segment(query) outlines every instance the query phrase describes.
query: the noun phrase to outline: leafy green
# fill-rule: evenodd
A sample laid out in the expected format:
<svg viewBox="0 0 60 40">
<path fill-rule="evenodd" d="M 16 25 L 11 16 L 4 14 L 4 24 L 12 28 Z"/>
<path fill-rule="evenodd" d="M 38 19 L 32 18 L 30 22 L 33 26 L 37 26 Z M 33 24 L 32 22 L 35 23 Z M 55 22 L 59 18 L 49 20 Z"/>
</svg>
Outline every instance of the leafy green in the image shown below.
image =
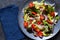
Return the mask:
<svg viewBox="0 0 60 40">
<path fill-rule="evenodd" d="M 58 20 L 60 19 L 60 17 L 58 16 L 56 16 L 55 19 Z"/>
<path fill-rule="evenodd" d="M 28 27 L 27 30 L 30 34 L 31 33 L 33 32 L 31 27 Z"/>
<path fill-rule="evenodd" d="M 54 11 L 54 7 L 50 6 L 51 5 L 47 5 L 46 4 L 45 9 L 47 12 L 48 15 L 49 13 Z"/>
<path fill-rule="evenodd" d="M 48 28 L 52 29 L 52 26 L 47 22 L 45 21 L 47 20 L 43 20 L 44 25 L 50 27 Z"/>
<path fill-rule="evenodd" d="M 30 17 L 34 17 L 36 16 L 30 13 L 29 15 Z"/>
<path fill-rule="evenodd" d="M 49 24 L 45 21 L 47 20 L 43 20 L 44 25 Z"/>
<path fill-rule="evenodd" d="M 48 8 L 49 12 L 50 12 L 54 11 L 54 7 L 53 7 L 49 5 L 48 4 Z"/>
<path fill-rule="evenodd" d="M 47 33 L 43 32 L 43 35 L 46 37 L 50 35 L 51 34 L 45 34 Z"/>
<path fill-rule="evenodd" d="M 30 9 L 34 12 L 39 13 L 40 11 L 41 10 L 34 8 L 36 7 L 33 7 Z"/>
<path fill-rule="evenodd" d="M 29 13 L 30 11 L 33 12 L 40 13 L 40 10 L 35 8 L 36 7 L 31 7 L 33 8 L 28 8 L 24 9 L 25 13 Z"/>
<path fill-rule="evenodd" d="M 45 30 L 43 31 L 48 32 L 49 31 L 48 26 L 45 26 Z"/>
<path fill-rule="evenodd" d="M 48 16 L 49 20 L 52 20 L 53 19 L 52 15 L 51 17 L 49 13 Z"/>
<path fill-rule="evenodd" d="M 27 9 L 24 9 L 24 13 L 26 14 L 30 12 L 28 11 L 33 11 L 29 8 L 25 8 Z"/>
</svg>

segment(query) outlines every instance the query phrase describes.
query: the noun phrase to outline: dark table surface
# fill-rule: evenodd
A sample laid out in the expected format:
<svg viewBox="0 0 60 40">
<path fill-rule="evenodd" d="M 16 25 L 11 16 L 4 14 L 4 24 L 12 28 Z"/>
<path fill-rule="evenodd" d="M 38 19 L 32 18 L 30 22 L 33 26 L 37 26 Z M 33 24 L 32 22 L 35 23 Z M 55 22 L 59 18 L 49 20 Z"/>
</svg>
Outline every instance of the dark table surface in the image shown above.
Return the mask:
<svg viewBox="0 0 60 40">
<path fill-rule="evenodd" d="M 9 5 L 13 4 L 20 5 L 20 4 L 22 0 L 0 0 L 0 8 L 2 8 Z M 3 33 L 1 22 L 0 23 L 0 40 L 5 40 L 4 31 Z M 48 40 L 60 40 L 60 31 L 52 38 Z M 30 39 L 27 37 L 26 36 L 25 40 L 33 40 L 31 39 Z"/>
</svg>

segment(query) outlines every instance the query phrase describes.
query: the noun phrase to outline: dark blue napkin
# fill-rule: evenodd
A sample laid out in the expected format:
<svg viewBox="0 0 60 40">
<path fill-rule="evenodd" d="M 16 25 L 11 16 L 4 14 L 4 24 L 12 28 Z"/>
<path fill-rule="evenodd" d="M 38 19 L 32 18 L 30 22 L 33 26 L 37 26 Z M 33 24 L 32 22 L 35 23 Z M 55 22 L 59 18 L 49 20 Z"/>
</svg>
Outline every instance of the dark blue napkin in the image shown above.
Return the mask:
<svg viewBox="0 0 60 40">
<path fill-rule="evenodd" d="M 0 9 L 0 15 L 2 24 L 3 32 L 4 30 L 6 40 L 19 40 L 24 38 L 25 37 L 19 28 L 18 23 L 18 12 L 19 10 L 17 6 L 13 5 L 11 6 L 10 6 Z"/>
</svg>

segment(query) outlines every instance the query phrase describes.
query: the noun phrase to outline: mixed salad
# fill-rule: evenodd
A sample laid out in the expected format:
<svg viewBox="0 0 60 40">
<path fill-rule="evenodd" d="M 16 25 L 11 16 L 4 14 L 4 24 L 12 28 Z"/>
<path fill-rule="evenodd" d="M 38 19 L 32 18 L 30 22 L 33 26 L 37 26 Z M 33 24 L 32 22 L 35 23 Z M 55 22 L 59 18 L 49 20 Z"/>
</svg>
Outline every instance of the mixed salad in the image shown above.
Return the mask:
<svg viewBox="0 0 60 40">
<path fill-rule="evenodd" d="M 49 4 L 45 3 L 44 2 L 44 1 L 39 2 L 37 1 L 32 1 L 34 2 L 31 2 L 28 4 L 29 5 L 24 8 L 24 18 L 23 16 L 24 20 L 24 26 L 29 33 L 33 33 L 36 37 L 39 36 L 37 37 L 49 36 L 52 32 L 54 30 L 52 30 L 54 26 L 57 22 L 59 19 L 58 13 L 56 12 L 55 11 L 55 7 Z"/>
</svg>

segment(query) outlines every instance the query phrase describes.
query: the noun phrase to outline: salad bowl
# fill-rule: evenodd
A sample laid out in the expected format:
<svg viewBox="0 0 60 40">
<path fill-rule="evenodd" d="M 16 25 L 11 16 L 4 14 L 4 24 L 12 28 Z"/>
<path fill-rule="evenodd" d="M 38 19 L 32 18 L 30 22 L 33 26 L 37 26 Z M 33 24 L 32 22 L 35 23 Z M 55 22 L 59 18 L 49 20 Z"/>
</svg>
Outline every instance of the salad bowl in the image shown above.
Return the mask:
<svg viewBox="0 0 60 40">
<path fill-rule="evenodd" d="M 25 29 L 23 24 L 24 22 L 23 15 L 24 17 L 24 10 L 23 10 L 30 2 L 37 1 L 35 0 L 30 0 L 26 2 L 23 6 L 23 7 L 21 11 L 22 12 L 18 14 L 18 19 L 20 28 L 25 35 L 30 38 L 36 40 L 45 40 L 49 39 L 53 37 L 57 34 L 60 29 L 59 25 L 60 27 L 60 21 L 59 19 L 57 23 L 56 24 L 55 26 L 54 24 L 54 27 L 52 31 L 53 31 L 53 33 L 46 37 L 43 36 L 43 38 L 37 37 L 34 36 L 33 33 L 26 32 L 28 31 Z M 55 6 L 55 12 L 59 13 L 58 14 L 58 16 L 60 16 L 59 11 L 55 4 L 55 1 L 49 0 L 48 1 L 46 0 L 44 2 L 53 6 Z M 41 2 L 41 0 L 36 0 L 39 2 Z"/>
</svg>

